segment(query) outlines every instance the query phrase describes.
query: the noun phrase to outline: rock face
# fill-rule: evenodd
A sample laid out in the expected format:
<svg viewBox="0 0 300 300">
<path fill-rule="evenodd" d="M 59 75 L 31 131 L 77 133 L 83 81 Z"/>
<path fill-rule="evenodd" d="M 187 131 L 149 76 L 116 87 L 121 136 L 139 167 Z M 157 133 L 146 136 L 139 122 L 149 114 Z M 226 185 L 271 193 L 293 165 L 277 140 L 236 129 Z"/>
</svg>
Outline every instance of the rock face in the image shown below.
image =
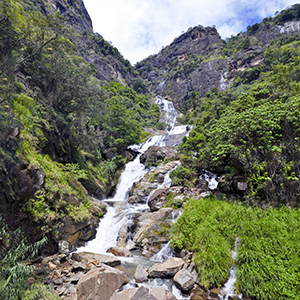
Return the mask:
<svg viewBox="0 0 300 300">
<path fill-rule="evenodd" d="M 82 276 L 79 280 L 77 287 L 77 294 L 78 300 L 92 300 L 96 299 L 103 300 L 109 300 L 116 290 L 122 285 L 129 282 L 127 275 L 123 272 L 113 268 L 103 265 L 98 269 L 93 269 L 86 274 Z"/>
<path fill-rule="evenodd" d="M 117 49 L 104 40 L 101 35 L 93 33 L 92 21 L 85 7 L 83 0 L 70 1 L 66 0 L 38 0 L 38 8 L 42 13 L 47 14 L 59 13 L 65 17 L 68 24 L 72 27 L 79 33 L 78 37 L 73 39 L 72 41 L 77 47 L 78 45 L 80 55 L 85 58 L 88 63 L 93 63 L 98 72 L 99 79 L 110 81 L 111 77 L 120 82 L 125 82 L 129 83 L 135 77 L 133 68 L 127 60 L 126 62 Z"/>
<path fill-rule="evenodd" d="M 174 276 L 174 280 L 173 278 L 175 284 L 181 291 L 186 292 L 187 292 L 193 288 L 195 283 L 194 279 L 192 275 L 188 270 L 184 269 L 182 269 Z"/>
<path fill-rule="evenodd" d="M 157 55 L 153 55 L 145 59 L 137 64 L 137 69 L 143 79 L 148 82 L 151 90 L 156 94 L 173 101 L 177 108 L 185 107 L 185 103 L 191 96 L 192 91 L 199 92 L 201 96 L 215 88 L 219 91 L 224 91 L 229 87 L 238 76 L 245 78 L 246 72 L 252 72 L 251 76 L 246 80 L 252 80 L 257 79 L 260 74 L 259 68 L 264 66 L 264 51 L 273 41 L 285 35 L 298 34 L 300 31 L 300 22 L 297 20 L 287 20 L 278 22 L 276 18 L 267 18 L 260 23 L 249 26 L 247 31 L 238 35 L 233 41 L 222 41 L 216 29 L 212 27 L 203 28 L 202 26 L 191 28 L 177 38 L 169 45 L 162 49 Z M 233 46 L 235 51 L 225 54 L 228 46 Z"/>
<path fill-rule="evenodd" d="M 206 63 L 202 63 L 204 55 L 222 47 L 222 41 L 216 29 L 211 27 L 203 28 L 201 25 L 196 27 L 191 28 L 172 42 L 169 46 L 165 47 L 158 55 L 149 57 L 137 64 L 137 68 L 142 78 L 149 82 L 151 90 L 156 94 L 173 99 L 178 108 L 182 105 L 186 92 L 192 90 L 199 91 L 203 94 L 215 86 L 220 86 L 221 79 L 227 68 L 227 63 L 225 59 Z"/>
<path fill-rule="evenodd" d="M 151 278 L 169 278 L 174 276 L 178 271 L 182 269 L 184 265 L 184 261 L 180 258 L 176 258 L 172 257 L 163 263 L 158 263 L 152 266 L 149 270 L 149 275 L 147 275 Z"/>
</svg>

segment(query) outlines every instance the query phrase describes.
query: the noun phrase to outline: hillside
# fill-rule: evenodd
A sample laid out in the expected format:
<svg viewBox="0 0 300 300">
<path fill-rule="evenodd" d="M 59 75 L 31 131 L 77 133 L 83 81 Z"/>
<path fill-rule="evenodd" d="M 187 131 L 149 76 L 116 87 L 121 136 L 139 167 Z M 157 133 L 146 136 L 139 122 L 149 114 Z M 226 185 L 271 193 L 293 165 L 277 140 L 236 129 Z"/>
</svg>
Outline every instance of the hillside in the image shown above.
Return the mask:
<svg viewBox="0 0 300 300">
<path fill-rule="evenodd" d="M 145 92 L 145 86 L 130 63 L 124 60 L 120 53 L 100 36 L 92 32 L 92 24 L 82 1 L 25 1 L 5 0 L 0 3 L 0 29 L 1 33 L 0 48 L 1 59 L 0 64 L 0 124 L 1 128 L 0 147 L 1 176 L 0 181 L 0 204 L 2 217 L 12 230 L 21 227 L 30 241 L 35 241 L 47 234 L 49 247 L 44 251 L 52 253 L 57 250 L 59 240 L 67 238 L 72 246 L 91 238 L 104 208 L 93 202 L 91 196 L 102 198 L 113 192 L 115 181 L 119 175 L 118 171 L 133 154 L 126 150 L 126 146 L 140 141 L 144 136 L 143 127 L 158 125 L 159 111 L 158 107 L 149 103 L 149 96 L 138 94 L 125 83 L 132 83 L 137 90 Z"/>
<path fill-rule="evenodd" d="M 91 20 L 82 0 L 1 0 L 0 5 L 0 155 L 0 273 L 0 295 L 7 299 L 23 299 L 23 293 L 30 285 L 31 267 L 22 263 L 25 257 L 32 258 L 43 243 L 41 254 L 56 254 L 67 243 L 67 253 L 95 237 L 97 226 L 106 209 L 100 200 L 114 195 L 118 179 L 126 163 L 138 155 L 127 147 L 146 140 L 149 135 L 165 128 L 158 105 L 153 104 L 156 95 L 172 101 L 180 113 L 176 121 L 184 125 L 180 138 L 184 137 L 178 148 L 179 153 L 170 147 L 160 151 L 160 146 L 150 148 L 143 158 L 147 167 L 155 167 L 174 158 L 178 167 L 171 172 L 173 195 L 167 187 L 160 196 L 171 208 L 184 206 L 184 213 L 171 229 L 160 224 L 150 230 L 154 241 L 158 235 L 173 236 L 172 245 L 177 255 L 186 254 L 203 290 L 221 286 L 228 277 L 228 270 L 232 263 L 231 251 L 238 236 L 241 242 L 236 265 L 238 269 L 237 287 L 249 299 L 299 299 L 298 242 L 299 238 L 300 172 L 300 5 L 295 5 L 279 13 L 273 18 L 267 18 L 228 40 L 222 40 L 216 28 L 199 26 L 191 28 L 158 53 L 132 66 L 115 47 L 93 32 Z M 152 175 L 145 178 L 143 184 L 135 184 L 135 196 L 146 195 L 141 186 L 148 186 L 149 193 L 163 181 L 163 175 L 153 169 Z M 218 180 L 218 186 L 213 195 L 203 198 L 198 195 L 209 188 L 202 182 L 207 170 L 214 172 Z M 16 265 L 20 276 L 10 276 L 10 263 L 13 271 Z M 30 243 L 42 240 L 33 246 L 26 246 L 22 233 Z M 130 231 L 140 226 L 135 222 Z M 150 240 L 142 239 L 145 246 Z"/>
<path fill-rule="evenodd" d="M 199 26 L 189 28 L 187 32 L 178 37 L 169 45 L 165 47 L 158 54 L 148 57 L 135 65 L 142 78 L 147 81 L 152 92 L 175 102 L 177 107 L 184 110 L 186 101 L 191 98 L 193 92 L 197 92 L 201 96 L 215 88 L 219 91 L 223 91 L 230 87 L 238 77 L 247 78 L 248 83 L 258 78 L 260 73 L 265 67 L 265 51 L 274 41 L 281 40 L 288 40 L 290 35 L 292 40 L 296 40 L 300 29 L 299 25 L 298 10 L 298 5 L 291 9 L 292 13 L 284 11 L 279 14 L 274 18 L 266 18 L 261 22 L 248 27 L 247 31 L 232 37 L 227 40 L 222 40 L 218 33 L 216 28 Z"/>
</svg>

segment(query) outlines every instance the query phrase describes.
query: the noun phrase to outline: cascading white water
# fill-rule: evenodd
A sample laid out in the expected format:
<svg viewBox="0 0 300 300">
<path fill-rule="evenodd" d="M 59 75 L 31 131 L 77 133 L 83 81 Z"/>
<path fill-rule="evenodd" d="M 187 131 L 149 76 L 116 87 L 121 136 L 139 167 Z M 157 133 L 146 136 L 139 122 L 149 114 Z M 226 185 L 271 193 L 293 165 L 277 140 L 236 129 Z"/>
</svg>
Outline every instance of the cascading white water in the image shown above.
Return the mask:
<svg viewBox="0 0 300 300">
<path fill-rule="evenodd" d="M 131 162 L 127 164 L 119 180 L 114 197 L 104 200 L 107 205 L 107 212 L 101 221 L 97 230 L 96 238 L 90 242 L 84 247 L 79 248 L 77 252 L 85 251 L 104 254 L 110 248 L 116 246 L 120 230 L 123 228 L 128 228 L 132 221 L 132 217 L 150 208 L 145 204 L 132 205 L 127 202 L 130 190 L 135 182 L 139 181 L 148 171 L 143 164 L 140 163 L 140 156 L 148 150 L 152 146 L 165 146 L 165 136 L 153 136 L 146 142 L 140 145 L 133 145 L 129 147 L 133 150 L 139 152 L 136 158 Z M 172 129 L 168 133 L 168 137 L 176 134 L 187 134 L 187 126 L 178 126 L 174 127 L 176 122 L 177 112 L 172 102 L 159 98 L 158 104 L 165 113 L 166 120 Z M 142 284 L 149 288 L 157 286 L 162 286 L 173 292 L 177 299 L 189 299 L 183 297 L 181 293 L 172 282 L 171 280 L 156 279 Z M 133 265 L 138 264 L 147 265 L 155 263 L 147 260 L 138 256 L 126 258 L 121 258 L 122 264 Z M 169 244 L 162 249 L 160 254 L 162 259 L 167 259 L 172 255 Z M 166 187 L 170 187 L 172 181 L 167 172 L 164 181 L 158 188 Z"/>
<path fill-rule="evenodd" d="M 155 103 L 159 106 L 161 111 L 164 112 L 163 117 L 164 122 L 171 126 L 172 129 L 175 125 L 178 113 L 177 112 L 172 102 L 171 102 L 159 97 L 157 97 Z"/>
<path fill-rule="evenodd" d="M 220 300 L 228 300 L 229 297 L 234 297 L 238 295 L 235 294 L 235 285 L 237 278 L 237 271 L 235 265 L 231 266 L 229 274 L 229 277 L 227 281 L 222 288 L 220 292 L 219 299 Z M 235 243 L 235 247 L 234 250 L 231 251 L 233 260 L 235 261 L 237 256 L 237 249 L 239 244 L 239 240 L 237 236 Z M 241 295 L 238 296 L 239 297 L 241 298 Z"/>
</svg>

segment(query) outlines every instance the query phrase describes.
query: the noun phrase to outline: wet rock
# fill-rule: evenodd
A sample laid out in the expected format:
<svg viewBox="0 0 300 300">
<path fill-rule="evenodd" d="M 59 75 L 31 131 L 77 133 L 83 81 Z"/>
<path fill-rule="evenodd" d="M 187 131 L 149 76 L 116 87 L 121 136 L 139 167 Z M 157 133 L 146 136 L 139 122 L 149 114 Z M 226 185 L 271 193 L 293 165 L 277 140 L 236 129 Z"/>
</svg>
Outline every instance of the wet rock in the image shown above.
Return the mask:
<svg viewBox="0 0 300 300">
<path fill-rule="evenodd" d="M 133 204 L 141 204 L 145 202 L 144 198 L 142 197 L 140 197 L 136 195 L 132 196 L 131 195 L 128 199 L 128 203 Z"/>
<path fill-rule="evenodd" d="M 109 252 L 116 256 L 127 257 L 131 257 L 132 255 L 130 251 L 125 247 L 119 247 L 115 246 L 117 247 L 112 247 L 107 251 Z"/>
<path fill-rule="evenodd" d="M 184 261 L 180 258 L 176 258 L 172 257 L 163 263 L 157 263 L 152 266 L 149 270 L 149 274 L 148 277 L 151 278 L 168 278 L 173 277 L 176 273 L 182 269 L 184 265 Z"/>
<path fill-rule="evenodd" d="M 134 278 L 137 283 L 139 283 L 144 282 L 148 280 L 148 274 L 147 272 L 142 266 L 138 265 L 134 274 Z"/>
<path fill-rule="evenodd" d="M 210 297 L 207 291 L 202 290 L 202 289 L 197 286 L 197 287 L 194 288 L 190 293 L 190 300 L 207 300 L 211 299 L 208 297 Z"/>
<path fill-rule="evenodd" d="M 166 243 L 170 240 L 170 236 L 166 233 L 165 235 L 160 234 L 162 227 L 166 228 L 171 227 L 172 223 L 172 212 L 175 210 L 171 208 L 163 208 L 159 210 L 152 213 L 150 212 L 145 212 L 138 218 L 138 222 L 134 232 L 133 241 L 139 248 L 143 249 L 143 253 L 148 253 L 149 257 L 158 252 L 162 243 Z"/>
<path fill-rule="evenodd" d="M 209 296 L 210 294 L 211 299 L 214 299 L 218 300 L 219 299 L 220 289 L 216 288 L 213 288 L 213 289 L 209 291 Z"/>
<path fill-rule="evenodd" d="M 86 263 L 91 262 L 96 262 L 96 264 L 104 264 L 113 267 L 121 264 L 121 261 L 115 257 L 110 255 L 100 254 L 93 253 L 89 252 L 83 252 L 79 253 L 73 253 L 72 255 L 72 259 L 77 261 Z"/>
<path fill-rule="evenodd" d="M 144 287 L 142 287 L 138 288 L 138 289 L 134 295 L 130 300 L 139 300 L 143 299 L 148 300 L 157 300 L 157 298 L 152 296 L 152 295 L 149 294 L 149 290 L 148 289 Z"/>
<path fill-rule="evenodd" d="M 181 165 L 180 161 L 171 161 L 164 165 L 161 165 L 151 171 L 138 182 L 133 185 L 133 187 L 130 192 L 129 202 L 132 203 L 145 203 L 147 199 L 147 198 L 153 190 L 157 189 L 162 182 L 166 173 L 174 169 L 175 167 Z"/>
<path fill-rule="evenodd" d="M 73 264 L 72 271 L 74 273 L 83 272 L 87 273 L 85 272 L 88 272 L 91 268 L 86 265 L 86 264 L 78 262 L 76 262 Z"/>
<path fill-rule="evenodd" d="M 129 282 L 129 279 L 125 273 L 117 269 L 102 264 L 101 268 L 97 268 L 93 269 L 86 274 L 81 277 L 78 283 L 77 288 L 77 294 L 78 300 L 95 300 L 93 299 L 109 300 L 114 293 L 118 288 L 124 284 Z"/>
<path fill-rule="evenodd" d="M 195 282 L 193 275 L 187 270 L 185 269 L 183 269 L 176 273 L 176 274 L 173 279 L 175 284 L 181 291 L 186 292 L 190 291 L 194 286 Z"/>
<path fill-rule="evenodd" d="M 127 237 L 127 227 L 124 229 L 123 227 L 119 232 L 117 246 L 120 247 L 126 247 Z"/>
<path fill-rule="evenodd" d="M 58 252 L 60 253 L 64 253 L 65 254 L 70 252 L 70 246 L 68 242 L 69 241 L 61 240 L 58 244 L 59 248 Z"/>
<path fill-rule="evenodd" d="M 149 294 L 153 296 L 158 300 L 177 300 L 174 294 L 173 294 L 169 291 L 163 288 L 159 287 L 152 288 Z"/>
<path fill-rule="evenodd" d="M 144 164 L 149 167 L 152 166 L 156 166 L 157 164 L 165 159 L 170 159 L 173 157 L 175 157 L 178 152 L 177 148 L 169 146 L 163 147 L 156 146 L 152 146 L 141 156 L 140 161 Z"/>
<path fill-rule="evenodd" d="M 162 208 L 165 201 L 166 196 L 168 192 L 168 190 L 167 188 L 163 188 L 163 189 L 156 190 L 150 197 L 148 200 L 148 206 L 149 206 L 151 211 L 156 211 Z"/>
<path fill-rule="evenodd" d="M 134 288 L 132 289 L 127 289 L 120 292 L 115 292 L 113 295 L 110 299 L 111 300 L 131 300 L 134 295 L 135 295 L 139 288 Z"/>
</svg>

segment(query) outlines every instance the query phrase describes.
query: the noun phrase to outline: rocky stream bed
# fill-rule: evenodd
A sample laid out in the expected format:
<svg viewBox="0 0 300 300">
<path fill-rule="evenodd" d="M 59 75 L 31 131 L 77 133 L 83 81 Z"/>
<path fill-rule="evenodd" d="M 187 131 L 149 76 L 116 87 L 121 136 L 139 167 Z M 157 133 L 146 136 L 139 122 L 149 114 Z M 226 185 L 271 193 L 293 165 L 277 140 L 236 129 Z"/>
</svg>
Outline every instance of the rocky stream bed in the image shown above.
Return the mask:
<svg viewBox="0 0 300 300">
<path fill-rule="evenodd" d="M 182 212 L 182 208 L 166 207 L 167 196 L 171 195 L 173 200 L 184 203 L 186 199 L 193 197 L 199 200 L 216 188 L 218 184 L 213 174 L 205 173 L 200 178 L 198 188 L 190 189 L 183 186 L 172 186 L 169 174 L 181 164 L 178 158 L 176 146 L 183 136 L 188 134 L 189 128 L 182 126 L 175 127 L 177 113 L 171 102 L 158 98 L 157 102 L 163 112 L 164 120 L 171 125 L 171 129 L 166 135 L 154 136 L 142 145 L 133 146 L 132 150 L 137 152 L 136 158 L 127 164 L 120 178 L 114 197 L 100 202 L 107 206 L 107 211 L 100 223 L 95 238 L 79 249 L 71 251 L 67 241 L 61 241 L 59 254 L 39 259 L 35 262 L 37 275 L 43 275 L 47 284 L 63 299 L 74 300 L 134 300 L 143 299 L 147 300 L 200 299 L 217 299 L 221 300 L 240 299 L 232 290 L 222 294 L 222 290 L 216 289 L 208 291 L 202 286 L 196 267 L 192 261 L 194 255 L 184 250 L 175 254 L 170 247 L 170 229 L 172 225 Z"/>
</svg>

